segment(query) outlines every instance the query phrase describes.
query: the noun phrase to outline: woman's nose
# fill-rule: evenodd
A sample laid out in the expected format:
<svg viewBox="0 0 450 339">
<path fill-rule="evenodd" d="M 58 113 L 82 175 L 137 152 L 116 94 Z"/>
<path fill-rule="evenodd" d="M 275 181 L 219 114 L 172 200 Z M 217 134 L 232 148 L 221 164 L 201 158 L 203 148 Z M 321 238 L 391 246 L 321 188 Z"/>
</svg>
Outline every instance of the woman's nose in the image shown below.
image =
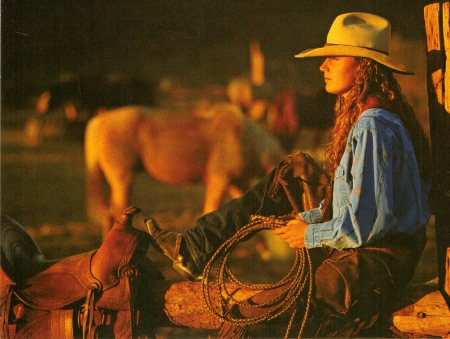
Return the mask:
<svg viewBox="0 0 450 339">
<path fill-rule="evenodd" d="M 325 60 L 321 65 L 319 68 L 320 71 L 324 72 L 328 70 L 328 63 L 326 58 Z"/>
</svg>

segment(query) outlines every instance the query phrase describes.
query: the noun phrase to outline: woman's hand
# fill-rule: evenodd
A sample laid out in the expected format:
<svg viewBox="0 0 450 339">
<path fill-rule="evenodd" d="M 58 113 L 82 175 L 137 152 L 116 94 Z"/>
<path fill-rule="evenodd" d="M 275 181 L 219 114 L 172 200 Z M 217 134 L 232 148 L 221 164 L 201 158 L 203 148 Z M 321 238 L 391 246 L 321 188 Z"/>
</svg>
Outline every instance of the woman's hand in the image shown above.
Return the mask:
<svg viewBox="0 0 450 339">
<path fill-rule="evenodd" d="M 280 236 L 282 240 L 288 244 L 291 248 L 296 249 L 306 247 L 305 242 L 305 231 L 308 224 L 299 217 L 301 216 L 296 216 L 296 219 L 290 220 L 286 226 L 279 228 L 274 230 L 274 233 Z"/>
</svg>

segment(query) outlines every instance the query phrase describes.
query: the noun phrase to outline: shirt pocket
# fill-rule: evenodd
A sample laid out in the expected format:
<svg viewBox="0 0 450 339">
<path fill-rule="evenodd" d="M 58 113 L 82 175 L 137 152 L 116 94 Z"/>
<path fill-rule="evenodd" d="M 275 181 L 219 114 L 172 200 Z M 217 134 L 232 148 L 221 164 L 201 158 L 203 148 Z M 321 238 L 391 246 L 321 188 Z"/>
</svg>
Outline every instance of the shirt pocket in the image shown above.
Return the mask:
<svg viewBox="0 0 450 339">
<path fill-rule="evenodd" d="M 343 167 L 339 165 L 335 171 L 335 177 L 334 175 L 335 181 L 339 178 L 343 176 L 344 176 L 344 172 L 345 172 Z"/>
</svg>

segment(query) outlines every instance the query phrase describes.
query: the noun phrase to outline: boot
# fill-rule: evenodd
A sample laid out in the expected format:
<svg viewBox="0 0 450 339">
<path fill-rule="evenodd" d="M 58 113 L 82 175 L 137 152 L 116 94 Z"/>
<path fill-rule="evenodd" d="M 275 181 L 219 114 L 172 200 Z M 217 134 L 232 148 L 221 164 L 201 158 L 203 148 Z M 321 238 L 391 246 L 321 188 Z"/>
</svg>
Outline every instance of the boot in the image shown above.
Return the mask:
<svg viewBox="0 0 450 339">
<path fill-rule="evenodd" d="M 202 275 L 197 266 L 193 262 L 185 261 L 187 254 L 183 254 L 184 244 L 183 239 L 180 233 L 162 230 L 154 219 L 150 218 L 145 220 L 148 233 L 152 236 L 151 243 L 156 250 L 172 260 L 174 269 L 185 278 L 193 282 L 202 280 Z"/>
</svg>

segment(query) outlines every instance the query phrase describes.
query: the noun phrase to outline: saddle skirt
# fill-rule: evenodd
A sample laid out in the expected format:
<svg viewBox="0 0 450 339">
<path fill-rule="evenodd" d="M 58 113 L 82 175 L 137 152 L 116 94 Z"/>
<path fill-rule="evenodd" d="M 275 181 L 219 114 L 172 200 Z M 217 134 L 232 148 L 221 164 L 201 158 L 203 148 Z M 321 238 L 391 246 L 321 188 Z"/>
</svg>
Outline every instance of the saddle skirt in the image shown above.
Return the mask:
<svg viewBox="0 0 450 339">
<path fill-rule="evenodd" d="M 37 245 L 22 226 L 10 217 L 2 216 L 2 256 L 0 300 L 1 338 L 58 339 L 81 338 L 144 338 L 153 337 L 152 326 L 141 313 L 147 306 L 137 296 L 150 279 L 163 279 L 161 273 L 154 269 L 146 256 L 151 236 L 132 227 L 132 216 L 141 210 L 131 206 L 115 224 L 99 249 L 53 261 L 46 260 Z"/>
</svg>

